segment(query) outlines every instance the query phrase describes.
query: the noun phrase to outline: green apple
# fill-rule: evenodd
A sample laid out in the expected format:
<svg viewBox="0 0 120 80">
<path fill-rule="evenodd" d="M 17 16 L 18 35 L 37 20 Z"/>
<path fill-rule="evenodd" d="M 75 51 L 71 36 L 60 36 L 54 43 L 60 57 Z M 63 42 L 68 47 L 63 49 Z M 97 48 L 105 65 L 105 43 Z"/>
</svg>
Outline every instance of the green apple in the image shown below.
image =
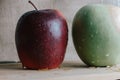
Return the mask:
<svg viewBox="0 0 120 80">
<path fill-rule="evenodd" d="M 90 66 L 111 66 L 115 65 L 120 64 L 120 8 L 110 5 L 94 4 L 90 4 L 92 5 L 87 5 L 81 8 L 76 14 L 73 21 L 72 32 L 72 34 L 74 45 L 79 56 L 82 60 L 85 63 Z"/>
</svg>

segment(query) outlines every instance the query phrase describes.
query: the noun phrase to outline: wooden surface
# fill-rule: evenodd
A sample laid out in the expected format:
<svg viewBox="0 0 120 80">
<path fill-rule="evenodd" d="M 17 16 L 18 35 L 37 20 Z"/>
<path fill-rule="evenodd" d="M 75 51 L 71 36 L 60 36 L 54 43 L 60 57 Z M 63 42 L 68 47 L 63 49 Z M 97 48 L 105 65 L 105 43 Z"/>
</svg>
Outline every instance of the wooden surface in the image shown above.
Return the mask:
<svg viewBox="0 0 120 80">
<path fill-rule="evenodd" d="M 6 64 L 4 63 L 0 64 L 0 80 L 115 80 L 120 79 L 120 68 L 116 67 L 101 67 L 97 68 L 93 67 L 87 67 L 87 66 L 83 64 L 79 65 L 81 64 L 77 62 L 64 62 L 60 67 L 60 68 L 49 70 L 30 70 L 22 69 L 22 67 L 21 63 L 6 63 Z"/>
</svg>

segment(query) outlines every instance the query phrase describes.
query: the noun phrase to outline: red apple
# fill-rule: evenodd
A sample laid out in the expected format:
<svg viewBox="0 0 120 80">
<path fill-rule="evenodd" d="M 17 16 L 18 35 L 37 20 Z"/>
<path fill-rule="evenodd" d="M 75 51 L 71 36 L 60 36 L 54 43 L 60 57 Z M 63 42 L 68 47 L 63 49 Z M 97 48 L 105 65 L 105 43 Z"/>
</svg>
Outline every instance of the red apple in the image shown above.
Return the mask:
<svg viewBox="0 0 120 80">
<path fill-rule="evenodd" d="M 15 36 L 16 45 L 18 54 L 21 62 L 22 62 L 23 66 L 29 69 L 50 69 L 57 68 L 62 62 L 64 58 L 65 53 L 68 39 L 68 29 L 67 24 L 65 19 L 58 10 L 51 9 L 39 10 L 35 10 L 27 12 L 26 13 L 22 15 L 17 24 Z"/>
</svg>

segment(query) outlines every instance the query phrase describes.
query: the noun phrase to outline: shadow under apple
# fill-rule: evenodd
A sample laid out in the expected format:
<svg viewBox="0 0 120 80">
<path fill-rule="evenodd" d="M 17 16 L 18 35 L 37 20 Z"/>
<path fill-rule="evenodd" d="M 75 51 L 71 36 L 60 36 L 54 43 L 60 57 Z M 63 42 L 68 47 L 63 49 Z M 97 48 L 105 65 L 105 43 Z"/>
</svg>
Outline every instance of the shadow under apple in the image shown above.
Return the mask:
<svg viewBox="0 0 120 80">
<path fill-rule="evenodd" d="M 21 63 L 19 62 L 0 62 L 0 69 L 3 69 L 8 70 L 6 69 L 11 70 L 9 69 L 14 70 L 29 70 L 24 68 L 23 68 Z M 72 62 L 66 61 L 62 63 L 59 68 L 62 69 L 70 69 L 77 68 L 75 69 L 82 68 L 88 68 L 88 66 L 82 63 L 82 64 L 78 62 Z"/>
</svg>

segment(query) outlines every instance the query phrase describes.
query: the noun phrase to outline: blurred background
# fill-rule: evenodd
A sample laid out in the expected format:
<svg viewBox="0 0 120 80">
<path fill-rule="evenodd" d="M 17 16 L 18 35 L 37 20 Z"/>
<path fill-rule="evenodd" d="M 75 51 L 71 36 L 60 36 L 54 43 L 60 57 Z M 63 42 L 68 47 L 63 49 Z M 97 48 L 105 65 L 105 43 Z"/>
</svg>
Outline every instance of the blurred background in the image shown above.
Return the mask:
<svg viewBox="0 0 120 80">
<path fill-rule="evenodd" d="M 21 16 L 23 14 L 28 11 L 34 10 L 34 9 L 28 2 L 28 0 L 0 0 L 0 61 L 19 61 L 19 60 L 16 49 L 15 42 L 15 33 L 16 25 L 18 20 Z M 63 60 L 74 61 L 81 61 L 78 56 L 74 48 L 74 46 L 72 40 L 71 31 L 72 25 L 72 21 L 75 14 L 80 8 L 87 4 L 92 4 L 96 3 L 105 4 L 110 4 L 118 6 L 120 6 L 120 0 L 31 0 L 37 7 L 39 9 L 57 9 L 62 12 L 66 19 L 67 19 L 69 31 L 69 37 L 68 44 L 66 52 L 65 59 Z"/>
</svg>

